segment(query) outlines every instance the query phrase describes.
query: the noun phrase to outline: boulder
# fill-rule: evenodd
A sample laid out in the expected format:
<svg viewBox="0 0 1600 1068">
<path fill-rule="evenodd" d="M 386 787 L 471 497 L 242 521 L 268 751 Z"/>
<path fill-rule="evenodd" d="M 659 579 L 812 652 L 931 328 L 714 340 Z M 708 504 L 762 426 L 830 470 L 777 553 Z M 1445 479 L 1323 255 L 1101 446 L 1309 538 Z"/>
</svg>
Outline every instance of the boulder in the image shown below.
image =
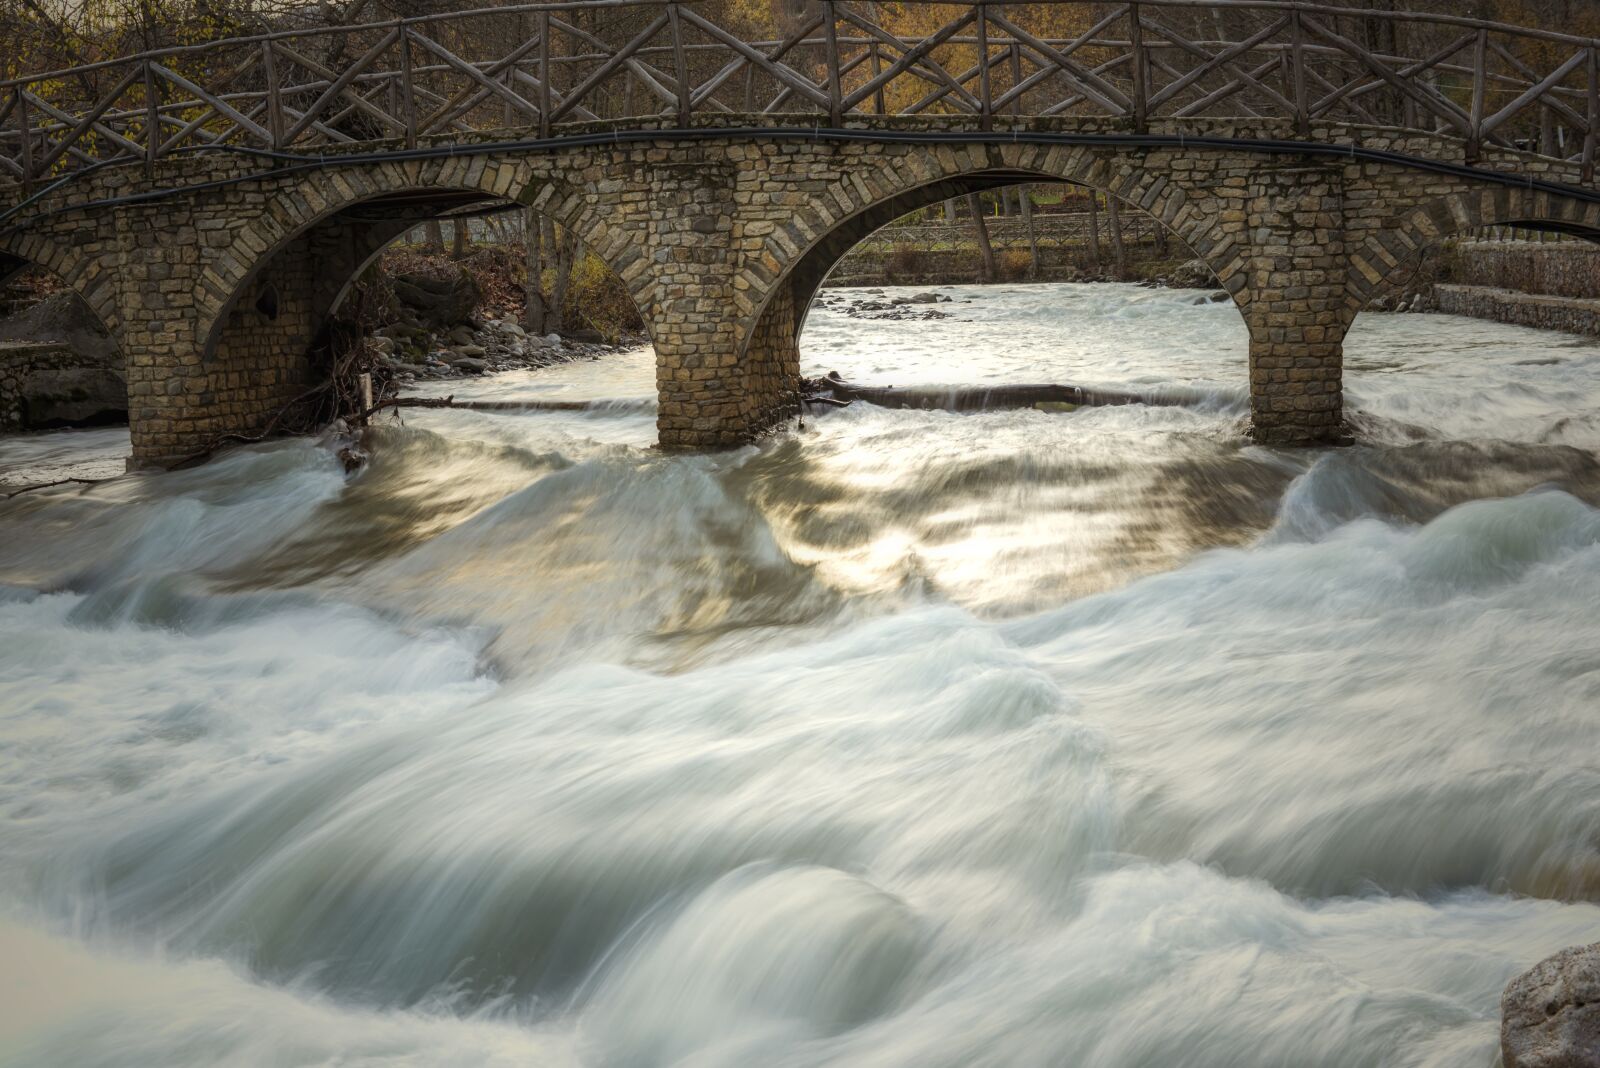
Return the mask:
<svg viewBox="0 0 1600 1068">
<path fill-rule="evenodd" d="M 0 428 L 32 429 L 125 422 L 128 405 L 125 365 L 119 350 L 89 307 L 70 291 L 56 294 L 0 321 Z"/>
<path fill-rule="evenodd" d="M 404 274 L 395 276 L 392 281 L 392 289 L 398 302 L 419 321 L 436 329 L 443 329 L 469 321 L 481 302 L 482 293 L 475 279 L 465 270 L 446 275 Z"/>
<path fill-rule="evenodd" d="M 121 375 L 102 367 L 73 366 L 34 370 L 24 375 L 19 392 L 24 410 L 24 426 L 30 429 L 99 425 L 127 421 L 127 384 Z"/>
<path fill-rule="evenodd" d="M 461 357 L 452 361 L 452 366 L 458 371 L 465 373 L 482 374 L 488 371 L 489 365 L 486 360 L 474 357 Z"/>
<path fill-rule="evenodd" d="M 1501 1039 L 1504 1068 L 1600 1068 L 1600 943 L 1566 949 L 1541 962 L 1509 983 L 1503 992 Z"/>
<path fill-rule="evenodd" d="M 452 349 L 456 357 L 478 358 L 486 355 L 486 350 L 483 346 L 474 344 L 459 344 Z"/>
<path fill-rule="evenodd" d="M 924 304 L 930 304 L 939 302 L 939 296 L 935 293 L 929 292 L 915 294 L 908 298 L 909 303 Z"/>
<path fill-rule="evenodd" d="M 1182 264 L 1168 276 L 1167 283 L 1170 287 L 1178 288 L 1215 289 L 1218 284 L 1215 274 L 1204 260 L 1196 258 Z"/>
</svg>

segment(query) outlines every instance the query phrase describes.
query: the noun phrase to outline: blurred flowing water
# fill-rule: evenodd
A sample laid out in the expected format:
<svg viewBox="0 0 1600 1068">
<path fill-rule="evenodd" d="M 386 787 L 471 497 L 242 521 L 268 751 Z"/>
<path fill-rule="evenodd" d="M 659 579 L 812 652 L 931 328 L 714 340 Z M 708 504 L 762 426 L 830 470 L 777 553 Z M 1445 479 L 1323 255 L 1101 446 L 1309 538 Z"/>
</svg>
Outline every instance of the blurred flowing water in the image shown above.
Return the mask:
<svg viewBox="0 0 1600 1068">
<path fill-rule="evenodd" d="M 414 411 L 376 431 L 371 466 L 348 480 L 325 444 L 298 440 L 239 450 L 195 470 L 26 492 L 0 506 L 0 1064 L 36 1066 L 325 1065 L 1486 1066 L 1497 1063 L 1498 993 L 1508 978 L 1559 947 L 1600 938 L 1600 420 L 1600 347 L 1571 337 L 1441 316 L 1362 316 L 1348 341 L 1350 408 L 1361 446 L 1284 452 L 1245 444 L 1245 333 L 1237 311 L 1194 292 L 1048 285 L 949 289 L 944 321 L 880 322 L 847 314 L 845 294 L 813 313 L 802 346 L 808 370 L 893 385 L 1058 381 L 1158 392 L 1174 406 L 947 414 L 850 406 L 739 452 L 681 457 L 654 452 L 651 354 L 431 388 L 465 397 L 615 399 L 597 412 Z M 114 430 L 0 441 L 0 480 L 101 469 L 126 446 Z"/>
</svg>

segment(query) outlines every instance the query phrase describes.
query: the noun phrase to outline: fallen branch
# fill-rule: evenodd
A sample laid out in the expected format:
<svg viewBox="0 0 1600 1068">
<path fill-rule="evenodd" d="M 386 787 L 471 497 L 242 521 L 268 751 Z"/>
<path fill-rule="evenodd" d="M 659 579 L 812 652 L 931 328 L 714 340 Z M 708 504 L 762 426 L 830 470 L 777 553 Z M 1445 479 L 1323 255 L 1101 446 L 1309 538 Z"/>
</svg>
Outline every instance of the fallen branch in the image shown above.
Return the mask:
<svg viewBox="0 0 1600 1068">
<path fill-rule="evenodd" d="M 806 402 L 837 406 L 860 400 L 880 407 L 902 409 L 945 410 L 958 412 L 1036 407 L 1040 405 L 1081 406 L 1110 406 L 1173 403 L 1139 394 L 1061 384 L 1024 384 L 972 388 L 907 388 L 858 386 L 847 382 L 831 372 L 826 378 L 804 380 L 802 393 Z"/>
<path fill-rule="evenodd" d="M 94 479 L 77 477 L 69 477 L 42 483 L 32 484 L 4 494 L 4 499 L 10 499 L 25 493 L 41 489 L 76 483 L 91 485 L 112 480 L 109 478 Z"/>
<path fill-rule="evenodd" d="M 387 408 L 412 408 L 451 409 L 492 412 L 553 411 L 586 411 L 616 408 L 618 403 L 614 401 L 456 401 L 452 395 L 444 398 L 410 397 L 392 397 L 374 405 L 364 413 L 368 417 Z"/>
</svg>

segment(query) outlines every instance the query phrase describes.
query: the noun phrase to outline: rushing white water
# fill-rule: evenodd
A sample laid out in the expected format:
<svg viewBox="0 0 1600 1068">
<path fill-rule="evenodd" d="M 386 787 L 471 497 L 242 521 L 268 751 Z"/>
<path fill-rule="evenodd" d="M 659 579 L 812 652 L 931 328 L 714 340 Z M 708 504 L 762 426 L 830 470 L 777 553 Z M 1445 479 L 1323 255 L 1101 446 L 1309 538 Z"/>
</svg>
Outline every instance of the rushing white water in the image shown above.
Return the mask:
<svg viewBox="0 0 1600 1068">
<path fill-rule="evenodd" d="M 1508 978 L 1559 947 L 1600 938 L 1600 461 L 1600 346 L 1558 335 L 1440 316 L 1362 316 L 1346 345 L 1356 447 L 1307 453 L 1245 444 L 1244 330 L 1237 312 L 1198 293 L 1055 285 L 950 289 L 949 320 L 880 323 L 846 314 L 849 293 L 814 311 L 802 345 L 809 372 L 894 385 L 1064 381 L 1154 392 L 1179 404 L 1048 412 L 823 411 L 759 446 L 706 457 L 654 452 L 650 354 L 437 387 L 460 396 L 617 398 L 616 407 L 583 413 L 414 410 L 374 433 L 372 465 L 348 479 L 324 444 L 304 440 L 240 450 L 197 470 L 38 490 L 0 502 L 0 1057 L 5 1065 L 666 1065 L 1485 1066 L 1497 1064 L 1498 993 Z M 121 439 L 101 431 L 0 441 L 0 476 L 102 465 Z"/>
</svg>

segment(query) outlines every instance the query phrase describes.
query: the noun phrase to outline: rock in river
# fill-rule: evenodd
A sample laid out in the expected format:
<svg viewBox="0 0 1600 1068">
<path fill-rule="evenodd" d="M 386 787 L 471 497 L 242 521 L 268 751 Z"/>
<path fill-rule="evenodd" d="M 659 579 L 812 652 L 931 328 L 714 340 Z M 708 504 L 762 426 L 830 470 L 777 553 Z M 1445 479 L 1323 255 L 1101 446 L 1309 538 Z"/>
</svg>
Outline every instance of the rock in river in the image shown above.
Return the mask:
<svg viewBox="0 0 1600 1068">
<path fill-rule="evenodd" d="M 1502 1055 L 1505 1068 L 1600 1068 L 1600 943 L 1566 949 L 1543 961 L 1508 984 L 1502 996 Z"/>
</svg>

